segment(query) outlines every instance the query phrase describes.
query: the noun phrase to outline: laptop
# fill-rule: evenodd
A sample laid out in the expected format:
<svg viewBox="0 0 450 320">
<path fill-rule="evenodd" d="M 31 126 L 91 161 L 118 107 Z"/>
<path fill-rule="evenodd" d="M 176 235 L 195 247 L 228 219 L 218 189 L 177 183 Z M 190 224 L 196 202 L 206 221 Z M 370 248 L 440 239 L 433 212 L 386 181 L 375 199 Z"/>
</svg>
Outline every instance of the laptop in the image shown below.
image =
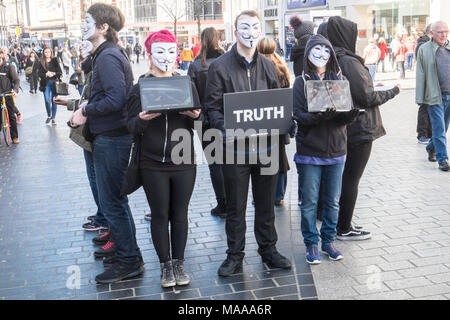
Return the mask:
<svg viewBox="0 0 450 320">
<path fill-rule="evenodd" d="M 198 108 L 198 106 L 194 106 L 191 80 L 189 76 L 174 76 L 172 77 L 153 77 L 141 78 L 138 83 L 140 87 L 140 94 L 142 110 L 150 113 L 156 113 L 172 111 L 179 111 L 192 110 Z"/>
</svg>

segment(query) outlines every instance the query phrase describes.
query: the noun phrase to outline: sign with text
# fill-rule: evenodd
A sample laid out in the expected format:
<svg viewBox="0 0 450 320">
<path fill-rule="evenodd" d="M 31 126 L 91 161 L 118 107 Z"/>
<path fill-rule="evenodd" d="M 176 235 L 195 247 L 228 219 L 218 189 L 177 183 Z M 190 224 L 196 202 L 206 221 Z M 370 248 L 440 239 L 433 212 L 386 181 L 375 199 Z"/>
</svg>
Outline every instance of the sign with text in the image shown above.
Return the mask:
<svg viewBox="0 0 450 320">
<path fill-rule="evenodd" d="M 287 8 L 290 9 L 308 8 L 312 7 L 325 6 L 327 5 L 327 0 L 288 0 L 287 4 Z"/>
<path fill-rule="evenodd" d="M 254 129 L 258 132 L 259 130 L 266 129 L 270 135 L 270 129 L 278 129 L 280 134 L 288 134 L 292 123 L 293 99 L 293 93 L 291 88 L 286 89 L 277 89 L 235 93 L 224 94 L 224 107 L 225 129 L 241 129 L 245 130 Z"/>
</svg>

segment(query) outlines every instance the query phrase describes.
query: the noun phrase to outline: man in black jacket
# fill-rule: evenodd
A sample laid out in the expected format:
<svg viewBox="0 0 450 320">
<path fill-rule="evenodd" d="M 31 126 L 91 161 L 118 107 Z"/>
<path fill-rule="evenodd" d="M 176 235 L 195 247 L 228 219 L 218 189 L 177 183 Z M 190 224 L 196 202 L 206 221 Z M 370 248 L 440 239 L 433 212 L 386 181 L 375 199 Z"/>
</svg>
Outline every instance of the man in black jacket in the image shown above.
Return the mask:
<svg viewBox="0 0 450 320">
<path fill-rule="evenodd" d="M 276 251 L 277 234 L 274 223 L 274 209 L 277 175 L 265 175 L 261 174 L 262 166 L 246 164 L 242 165 L 224 163 L 223 169 L 224 175 L 227 206 L 226 229 L 228 247 L 227 257 L 218 270 L 219 276 L 229 276 L 241 270 L 244 255 L 246 224 L 245 218 L 250 176 L 252 180 L 253 195 L 255 202 L 255 236 L 259 247 L 258 252 L 269 267 L 291 269 L 291 262 Z M 228 93 L 279 88 L 279 83 L 274 64 L 256 51 L 256 45 L 261 33 L 260 19 L 258 13 L 252 10 L 243 12 L 236 18 L 235 25 L 237 42 L 230 51 L 220 57 L 211 64 L 208 74 L 205 105 L 211 126 L 224 132 L 224 117 L 223 94 Z"/>
<path fill-rule="evenodd" d="M 386 91 L 375 91 L 368 69 L 364 66 L 364 59 L 355 54 L 358 31 L 356 23 L 339 17 L 331 17 L 328 22 L 327 29 L 328 36 L 334 48 L 343 74 L 349 81 L 354 107 L 366 110 L 360 114 L 355 121 L 347 126 L 347 158 L 344 170 L 340 203 L 339 217 L 337 229 L 337 240 L 362 240 L 371 238 L 370 233 L 352 225 L 352 219 L 358 193 L 358 186 L 370 156 L 373 141 L 385 135 L 385 130 L 383 126 L 379 106 L 385 103 L 399 94 L 400 90 L 398 86 Z"/>
</svg>

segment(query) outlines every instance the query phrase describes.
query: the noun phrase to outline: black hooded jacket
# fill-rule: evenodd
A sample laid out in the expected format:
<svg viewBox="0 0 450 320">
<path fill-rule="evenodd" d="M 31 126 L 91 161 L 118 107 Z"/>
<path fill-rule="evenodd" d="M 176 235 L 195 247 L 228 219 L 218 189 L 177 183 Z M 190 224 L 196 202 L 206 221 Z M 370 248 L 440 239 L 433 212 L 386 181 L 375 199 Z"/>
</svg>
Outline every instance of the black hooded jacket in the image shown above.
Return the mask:
<svg viewBox="0 0 450 320">
<path fill-rule="evenodd" d="M 399 94 L 400 90 L 397 86 L 390 90 L 382 91 L 375 91 L 369 71 L 365 66 L 362 58 L 355 53 L 358 30 L 356 24 L 351 21 L 338 17 L 331 17 L 328 22 L 327 30 L 328 36 L 334 48 L 340 66 L 343 74 L 349 80 L 352 95 L 353 103 L 356 108 L 365 109 L 365 112 L 360 113 L 356 120 L 347 127 L 348 144 L 351 145 L 372 141 L 386 134 L 382 121 L 381 114 L 379 110 L 379 106 L 385 103 Z"/>
<path fill-rule="evenodd" d="M 305 92 L 305 80 L 321 80 L 316 72 L 308 72 L 307 63 L 306 58 L 304 64 L 304 76 L 297 77 L 293 90 L 293 103 L 294 118 L 298 124 L 298 128 L 296 137 L 297 149 L 298 154 L 307 156 L 323 158 L 336 158 L 345 155 L 347 151 L 346 125 L 354 120 L 349 113 L 345 112 L 339 113 L 333 118 L 329 120 L 324 120 L 316 113 L 312 113 L 308 112 L 308 104 Z M 325 45 L 331 49 L 331 56 L 327 65 L 327 69 L 324 80 L 344 80 L 341 74 L 335 53 L 330 42 L 321 35 L 316 35 L 311 37 L 306 46 L 305 55 L 307 57 L 312 48 L 317 45 Z"/>
<path fill-rule="evenodd" d="M 295 77 L 297 77 L 301 75 L 303 71 L 303 65 L 305 54 L 306 45 L 308 41 L 312 35 L 307 34 L 302 37 L 303 38 L 298 39 L 296 43 L 291 50 L 290 60 L 293 62 L 294 66 L 294 71 Z"/>
<path fill-rule="evenodd" d="M 427 35 L 425 35 L 421 37 L 417 40 L 417 45 L 415 51 L 415 55 L 417 58 L 418 52 L 418 51 L 422 45 L 430 41 L 432 39 Z"/>
</svg>

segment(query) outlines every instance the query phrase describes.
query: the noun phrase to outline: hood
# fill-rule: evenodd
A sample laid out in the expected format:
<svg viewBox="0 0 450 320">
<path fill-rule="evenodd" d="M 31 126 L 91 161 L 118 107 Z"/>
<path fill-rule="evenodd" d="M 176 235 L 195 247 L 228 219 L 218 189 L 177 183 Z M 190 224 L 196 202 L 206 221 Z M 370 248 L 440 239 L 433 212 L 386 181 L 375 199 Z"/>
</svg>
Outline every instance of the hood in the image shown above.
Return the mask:
<svg viewBox="0 0 450 320">
<path fill-rule="evenodd" d="M 327 30 L 328 26 L 328 22 L 323 22 L 325 23 L 320 24 L 319 28 L 318 26 L 317 34 L 319 34 L 323 36 L 327 39 L 329 39 L 328 36 L 328 32 Z"/>
<path fill-rule="evenodd" d="M 421 37 L 417 40 L 418 45 L 419 43 L 421 44 L 425 43 L 431 40 L 431 38 L 429 36 L 425 35 Z"/>
<path fill-rule="evenodd" d="M 336 55 L 332 45 L 331 45 L 330 41 L 321 35 L 313 35 L 309 40 L 306 46 L 304 56 L 303 65 L 306 75 L 306 70 L 308 70 L 307 64 L 308 58 L 307 58 L 310 52 L 314 46 L 319 45 L 324 45 L 330 48 L 331 54 L 329 62 L 327 64 L 327 72 L 330 72 L 334 74 L 340 75 L 341 72 Z"/>
<path fill-rule="evenodd" d="M 356 44 L 357 40 L 358 32 L 357 24 L 351 21 L 338 16 L 334 16 L 329 18 L 327 27 L 328 37 L 334 47 L 338 47 L 343 48 L 355 54 L 356 50 Z"/>
</svg>

